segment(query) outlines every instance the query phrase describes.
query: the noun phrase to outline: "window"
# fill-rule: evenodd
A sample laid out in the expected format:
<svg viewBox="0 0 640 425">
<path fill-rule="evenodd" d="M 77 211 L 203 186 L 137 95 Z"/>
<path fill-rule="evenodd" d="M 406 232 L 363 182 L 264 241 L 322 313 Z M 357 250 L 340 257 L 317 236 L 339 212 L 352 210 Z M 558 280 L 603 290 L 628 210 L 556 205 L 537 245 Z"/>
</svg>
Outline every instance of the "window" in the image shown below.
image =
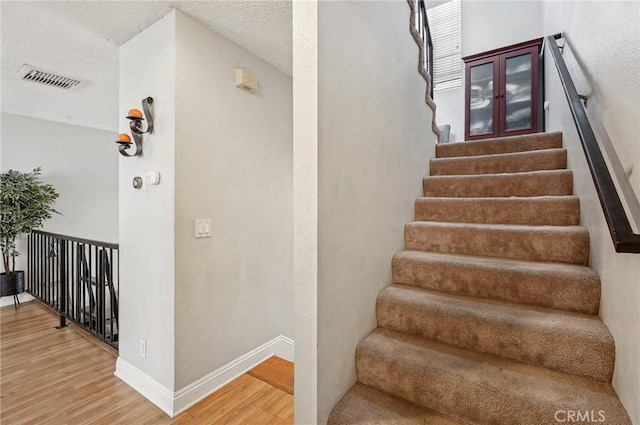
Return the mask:
<svg viewBox="0 0 640 425">
<path fill-rule="evenodd" d="M 432 38 L 434 61 L 434 73 L 433 78 L 434 86 L 434 90 L 442 90 L 460 86 L 462 74 L 461 47 L 461 0 L 452 0 L 438 6 L 428 9 L 428 14 L 429 26 Z"/>
</svg>

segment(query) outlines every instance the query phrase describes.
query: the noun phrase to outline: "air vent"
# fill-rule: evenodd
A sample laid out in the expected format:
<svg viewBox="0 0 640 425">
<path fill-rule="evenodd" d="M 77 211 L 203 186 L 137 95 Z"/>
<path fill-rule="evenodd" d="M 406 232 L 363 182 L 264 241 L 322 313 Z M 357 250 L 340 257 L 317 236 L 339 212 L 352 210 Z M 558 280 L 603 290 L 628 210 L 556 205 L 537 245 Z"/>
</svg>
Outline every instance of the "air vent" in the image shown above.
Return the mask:
<svg viewBox="0 0 640 425">
<path fill-rule="evenodd" d="M 79 85 L 81 81 L 74 79 L 38 70 L 30 66 L 25 64 L 16 75 L 15 78 L 23 80 L 31 81 L 55 87 L 66 89 L 70 89 Z"/>
</svg>

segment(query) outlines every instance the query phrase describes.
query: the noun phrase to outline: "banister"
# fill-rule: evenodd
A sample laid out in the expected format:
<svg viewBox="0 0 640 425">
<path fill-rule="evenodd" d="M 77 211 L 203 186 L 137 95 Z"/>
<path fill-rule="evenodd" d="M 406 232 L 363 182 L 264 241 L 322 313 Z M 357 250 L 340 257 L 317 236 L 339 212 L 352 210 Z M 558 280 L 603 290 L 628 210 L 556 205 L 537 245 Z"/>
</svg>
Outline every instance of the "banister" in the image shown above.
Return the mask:
<svg viewBox="0 0 640 425">
<path fill-rule="evenodd" d="M 98 246 L 106 248 L 117 249 L 119 248 L 119 243 L 114 243 L 106 242 L 74 237 L 67 235 L 59 234 L 38 230 L 33 230 L 32 233 L 39 234 L 56 238 L 60 239 L 64 239 L 69 241 Z"/>
<path fill-rule="evenodd" d="M 640 234 L 634 233 L 628 217 L 616 188 L 614 182 L 583 106 L 561 52 L 555 41 L 563 37 L 562 33 L 546 37 L 550 52 L 556 66 L 581 142 L 600 202 L 616 252 L 621 253 L 640 253 Z"/>
<path fill-rule="evenodd" d="M 432 38 L 426 9 L 426 5 L 424 0 L 419 0 L 419 8 L 422 22 L 421 29 L 424 32 L 423 37 L 425 38 L 427 46 L 427 69 L 429 74 L 431 78 L 430 93 L 432 100 L 434 95 L 433 72 L 433 49 Z"/>
</svg>

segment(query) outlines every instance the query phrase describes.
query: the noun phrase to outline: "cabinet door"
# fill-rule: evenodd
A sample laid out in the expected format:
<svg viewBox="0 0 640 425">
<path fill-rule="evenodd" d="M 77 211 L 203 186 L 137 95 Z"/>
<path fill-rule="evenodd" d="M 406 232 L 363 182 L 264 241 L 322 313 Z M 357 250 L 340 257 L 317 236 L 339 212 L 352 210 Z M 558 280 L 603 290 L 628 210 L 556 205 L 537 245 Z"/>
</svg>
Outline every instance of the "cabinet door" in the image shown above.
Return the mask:
<svg viewBox="0 0 640 425">
<path fill-rule="evenodd" d="M 497 99 L 498 99 L 499 89 L 498 85 L 499 61 L 497 57 L 468 62 L 465 70 L 466 84 L 465 103 L 466 107 L 465 134 L 465 140 L 471 140 L 497 136 L 499 132 L 498 118 L 499 118 Z"/>
<path fill-rule="evenodd" d="M 529 133 L 537 131 L 538 73 L 538 47 L 530 47 L 500 55 L 500 126 L 499 132 L 501 136 L 507 136 Z"/>
</svg>

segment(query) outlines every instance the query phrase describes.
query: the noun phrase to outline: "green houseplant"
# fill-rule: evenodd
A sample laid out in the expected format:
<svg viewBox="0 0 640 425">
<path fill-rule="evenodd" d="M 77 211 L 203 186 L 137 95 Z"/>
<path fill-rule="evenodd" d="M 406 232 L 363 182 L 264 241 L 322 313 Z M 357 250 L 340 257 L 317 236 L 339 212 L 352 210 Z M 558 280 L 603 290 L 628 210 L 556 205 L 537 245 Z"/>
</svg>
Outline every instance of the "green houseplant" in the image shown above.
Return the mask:
<svg viewBox="0 0 640 425">
<path fill-rule="evenodd" d="M 1 296 L 17 294 L 24 291 L 24 271 L 15 271 L 15 257 L 20 255 L 16 247 L 16 237 L 22 233 L 29 233 L 34 229 L 41 227 L 43 222 L 51 217 L 52 213 L 57 213 L 53 207 L 54 202 L 59 196 L 54 187 L 40 181 L 41 168 L 37 168 L 30 172 L 25 173 L 13 170 L 0 174 L 0 249 L 2 253 L 4 268 L 0 282 Z"/>
</svg>

